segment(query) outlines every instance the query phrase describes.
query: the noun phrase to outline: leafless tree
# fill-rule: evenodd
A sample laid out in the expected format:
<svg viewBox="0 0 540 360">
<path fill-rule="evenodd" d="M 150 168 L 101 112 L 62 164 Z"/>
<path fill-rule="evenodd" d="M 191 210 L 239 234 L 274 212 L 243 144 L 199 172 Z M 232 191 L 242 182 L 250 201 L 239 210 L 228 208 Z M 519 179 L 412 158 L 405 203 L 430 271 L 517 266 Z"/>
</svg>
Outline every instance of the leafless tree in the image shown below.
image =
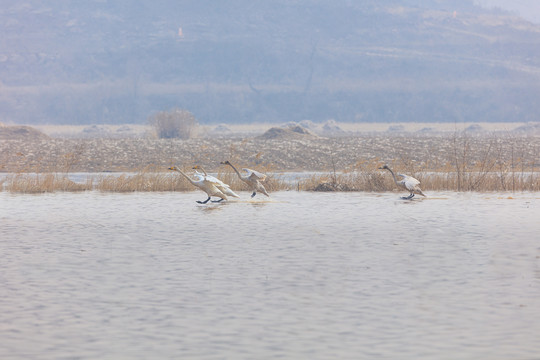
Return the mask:
<svg viewBox="0 0 540 360">
<path fill-rule="evenodd" d="M 198 122 L 192 113 L 183 109 L 176 108 L 169 111 L 162 111 L 157 113 L 149 118 L 149 122 L 154 128 L 159 139 L 160 138 L 172 138 L 189 139 L 194 135 L 198 125 Z"/>
</svg>

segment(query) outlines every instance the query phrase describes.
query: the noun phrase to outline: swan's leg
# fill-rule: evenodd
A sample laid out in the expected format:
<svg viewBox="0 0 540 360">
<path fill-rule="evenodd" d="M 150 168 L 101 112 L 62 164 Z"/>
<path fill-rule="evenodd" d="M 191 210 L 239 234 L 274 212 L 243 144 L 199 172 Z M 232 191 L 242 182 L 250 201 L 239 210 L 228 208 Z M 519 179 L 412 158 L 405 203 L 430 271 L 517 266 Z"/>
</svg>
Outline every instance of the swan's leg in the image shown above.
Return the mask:
<svg viewBox="0 0 540 360">
<path fill-rule="evenodd" d="M 212 201 L 214 203 L 218 203 L 223 201 L 225 199 L 221 198 L 220 200 Z"/>
<path fill-rule="evenodd" d="M 412 199 L 412 198 L 414 195 L 414 193 L 409 194 L 411 195 L 405 197 L 405 196 L 400 198 L 403 198 L 401 199 L 407 200 Z"/>
<path fill-rule="evenodd" d="M 200 204 L 205 204 L 210 200 L 210 196 L 204 201 L 195 201 Z"/>
<path fill-rule="evenodd" d="M 254 191 L 251 196 L 252 199 L 256 194 L 256 191 Z"/>
</svg>

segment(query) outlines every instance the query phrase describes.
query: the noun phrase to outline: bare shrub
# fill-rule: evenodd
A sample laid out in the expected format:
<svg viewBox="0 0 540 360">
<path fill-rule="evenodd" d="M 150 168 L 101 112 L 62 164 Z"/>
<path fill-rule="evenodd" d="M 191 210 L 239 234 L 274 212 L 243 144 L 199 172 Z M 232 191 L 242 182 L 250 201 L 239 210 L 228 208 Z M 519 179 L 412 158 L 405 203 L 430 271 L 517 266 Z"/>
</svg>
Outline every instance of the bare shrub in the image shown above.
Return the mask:
<svg viewBox="0 0 540 360">
<path fill-rule="evenodd" d="M 189 139 L 194 135 L 198 126 L 198 122 L 192 113 L 186 110 L 176 108 L 170 111 L 161 111 L 149 118 L 149 123 L 154 129 L 158 138 L 172 138 Z"/>
</svg>

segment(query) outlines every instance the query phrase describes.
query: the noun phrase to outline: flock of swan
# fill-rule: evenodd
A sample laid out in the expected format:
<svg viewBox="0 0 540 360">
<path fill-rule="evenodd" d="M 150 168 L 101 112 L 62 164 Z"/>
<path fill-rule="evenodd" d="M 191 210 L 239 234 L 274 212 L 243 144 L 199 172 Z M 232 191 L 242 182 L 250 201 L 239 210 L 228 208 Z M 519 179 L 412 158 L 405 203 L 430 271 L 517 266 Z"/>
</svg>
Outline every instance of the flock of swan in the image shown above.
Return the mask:
<svg viewBox="0 0 540 360">
<path fill-rule="evenodd" d="M 207 194 L 208 198 L 204 201 L 196 201 L 201 204 L 205 204 L 209 201 L 214 202 L 220 202 L 228 199 L 228 196 L 239 198 L 239 195 L 230 189 L 230 186 L 213 176 L 208 175 L 206 171 L 202 167 L 197 165 L 192 168 L 196 170 L 194 176 L 198 179 L 194 180 L 175 166 L 169 168 L 169 170 L 176 171 L 183 175 L 189 181 L 195 186 L 199 188 Z M 257 171 L 246 168 L 242 169 L 247 173 L 243 176 L 229 161 L 221 162 L 221 163 L 232 167 L 242 181 L 247 184 L 252 193 L 251 197 L 253 198 L 258 192 L 260 192 L 269 197 L 269 194 L 260 182 L 265 180 L 267 176 Z M 221 200 L 211 200 L 211 197 L 217 197 Z M 202 173 L 197 171 L 201 169 Z"/>
<path fill-rule="evenodd" d="M 176 166 L 169 167 L 169 170 L 178 172 L 184 176 L 189 182 L 203 191 L 209 196 L 205 201 L 195 201 L 200 204 L 207 204 L 209 201 L 218 203 L 231 197 L 239 198 L 240 196 L 230 189 L 230 186 L 217 178 L 208 174 L 201 166 L 196 165 L 192 168 L 196 171 L 194 175 L 196 179 L 193 179 Z M 219 164 L 231 166 L 238 176 L 240 180 L 244 182 L 252 192 L 251 199 L 259 192 L 269 197 L 270 196 L 261 182 L 264 182 L 267 176 L 255 170 L 243 168 L 244 174 L 240 173 L 234 165 L 227 160 Z M 400 177 L 399 181 L 391 169 L 386 164 L 378 169 L 388 170 L 391 174 L 394 180 L 395 184 L 407 190 L 411 194 L 401 199 L 410 200 L 417 194 L 425 197 L 426 196 L 422 191 L 420 187 L 420 181 L 413 177 L 403 174 L 396 174 Z M 212 197 L 216 197 L 220 200 L 211 200 Z"/>
</svg>

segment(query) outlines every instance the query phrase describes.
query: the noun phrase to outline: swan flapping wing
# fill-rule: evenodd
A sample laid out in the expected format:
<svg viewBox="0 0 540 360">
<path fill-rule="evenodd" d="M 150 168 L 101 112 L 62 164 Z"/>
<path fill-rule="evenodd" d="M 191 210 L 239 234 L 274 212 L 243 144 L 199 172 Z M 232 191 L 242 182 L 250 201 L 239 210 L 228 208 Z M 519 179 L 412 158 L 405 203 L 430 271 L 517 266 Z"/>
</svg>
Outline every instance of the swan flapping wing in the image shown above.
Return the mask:
<svg viewBox="0 0 540 360">
<path fill-rule="evenodd" d="M 218 189 L 228 196 L 230 196 L 238 198 L 241 197 L 232 190 L 227 185 L 226 187 L 220 186 L 216 186 Z"/>
<path fill-rule="evenodd" d="M 252 180 L 256 180 L 263 181 L 266 179 L 267 175 L 261 173 L 255 170 L 254 170 L 247 168 L 243 168 L 243 170 L 247 173 L 247 177 L 251 178 Z"/>
<path fill-rule="evenodd" d="M 418 186 L 420 183 L 420 181 L 413 177 L 406 175 L 402 174 L 398 174 L 399 176 L 403 176 L 402 177 L 401 183 L 409 190 L 415 190 Z"/>
<path fill-rule="evenodd" d="M 206 176 L 203 176 L 205 181 L 207 181 L 217 186 L 217 185 L 225 187 L 229 187 L 229 185 L 225 183 L 213 176 L 209 175 L 204 175 Z"/>
<path fill-rule="evenodd" d="M 214 180 L 212 183 L 215 187 L 219 189 L 220 191 L 228 196 L 239 198 L 240 196 L 233 191 L 228 184 L 227 184 L 216 178 L 211 176 L 207 176 L 207 182 L 209 177 Z"/>
<path fill-rule="evenodd" d="M 224 194 L 228 196 L 239 198 L 240 196 L 230 189 L 230 186 L 215 177 L 210 175 L 205 175 L 207 176 L 203 176 L 205 182 L 216 188 Z"/>
</svg>

